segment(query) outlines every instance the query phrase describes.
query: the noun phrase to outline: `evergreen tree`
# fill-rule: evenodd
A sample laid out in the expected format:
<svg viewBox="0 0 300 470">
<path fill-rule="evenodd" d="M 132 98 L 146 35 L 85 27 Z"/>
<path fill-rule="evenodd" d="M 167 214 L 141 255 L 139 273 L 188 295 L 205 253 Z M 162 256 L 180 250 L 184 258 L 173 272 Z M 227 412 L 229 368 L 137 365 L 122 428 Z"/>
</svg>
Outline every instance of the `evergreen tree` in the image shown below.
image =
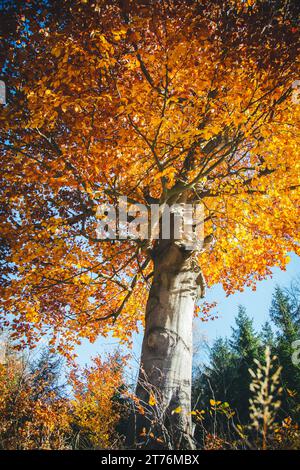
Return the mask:
<svg viewBox="0 0 300 470">
<path fill-rule="evenodd" d="M 203 406 L 207 406 L 211 398 L 222 401 L 228 401 L 231 393 L 231 388 L 232 384 L 235 379 L 235 369 L 236 358 L 231 349 L 228 340 L 223 338 L 218 338 L 210 349 L 209 354 L 209 365 L 206 365 L 195 372 L 194 379 L 194 389 L 193 393 L 194 399 L 194 403 L 198 402 Z"/>
<path fill-rule="evenodd" d="M 51 393 L 55 394 L 58 397 L 64 397 L 66 385 L 62 382 L 63 376 L 62 370 L 63 366 L 63 362 L 62 358 L 50 353 L 48 349 L 44 349 L 36 361 L 30 361 L 29 366 L 33 388 L 32 392 L 35 399 L 37 399 L 44 395 Z M 39 383 L 43 383 L 43 387 L 41 390 L 38 386 Z"/>
<path fill-rule="evenodd" d="M 211 399 L 217 402 L 228 403 L 231 401 L 232 389 L 236 379 L 236 364 L 237 358 L 231 348 L 228 340 L 223 338 L 218 338 L 211 347 L 209 353 L 209 364 L 198 368 L 194 373 L 192 398 L 193 402 L 193 408 L 200 410 L 206 410 L 211 409 Z M 225 415 L 219 414 L 216 421 L 215 414 L 206 412 L 203 418 L 202 426 L 198 424 L 195 431 L 195 439 L 201 444 L 203 442 L 205 434 L 204 430 L 226 436 L 228 432 L 228 421 Z"/>
<path fill-rule="evenodd" d="M 230 347 L 228 340 L 226 339 L 218 338 L 210 351 L 210 361 L 211 367 L 206 369 L 206 375 L 208 376 L 212 390 L 217 400 L 228 401 L 230 396 L 231 387 L 236 375 L 235 371 L 236 357 Z"/>
<path fill-rule="evenodd" d="M 292 298 L 290 291 L 284 292 L 282 288 L 276 287 L 273 297 L 270 312 L 271 318 L 278 329 L 276 343 L 275 351 L 282 369 L 281 376 L 284 391 L 282 399 L 282 411 L 286 414 L 290 414 L 299 417 L 300 411 L 298 403 L 300 396 L 300 367 L 292 363 L 293 346 L 293 342 L 300 339 L 300 329 L 297 320 L 296 310 L 293 308 L 295 305 L 295 299 Z"/>
<path fill-rule="evenodd" d="M 286 294 L 281 287 L 277 286 L 273 295 L 272 302 L 270 310 L 270 314 L 271 318 L 275 325 L 279 328 L 281 335 L 282 335 L 289 339 L 293 338 L 297 329 L 295 323 L 294 325 L 293 317 L 292 302 L 287 292 Z"/>
<path fill-rule="evenodd" d="M 299 276 L 293 280 L 291 284 L 289 289 L 287 291 L 292 309 L 292 316 L 294 321 L 299 328 L 300 326 L 300 276 Z"/>
<path fill-rule="evenodd" d="M 226 439 L 234 439 L 234 435 L 225 416 L 221 414 L 216 417 L 212 412 L 211 399 L 225 403 L 229 403 L 231 409 L 236 412 L 234 419 L 235 423 L 249 425 L 249 405 L 251 377 L 249 373 L 249 368 L 256 369 L 255 359 L 263 363 L 264 349 L 269 346 L 278 359 L 278 363 L 282 368 L 280 378 L 283 391 L 280 398 L 281 406 L 276 417 L 277 423 L 290 416 L 293 422 L 298 422 L 300 415 L 299 399 L 300 395 L 300 366 L 292 363 L 292 356 L 294 351 L 293 342 L 300 339 L 300 324 L 299 320 L 300 304 L 300 281 L 296 279 L 288 290 L 276 286 L 269 311 L 270 319 L 262 327 L 259 333 L 255 331 L 252 319 L 248 316 L 244 307 L 240 306 L 230 339 L 218 338 L 210 348 L 209 363 L 198 369 L 194 375 L 193 386 L 194 405 L 199 409 L 210 410 L 210 414 L 206 411 L 204 420 L 196 430 L 196 436 L 201 443 L 205 431 L 222 436 Z"/>
<path fill-rule="evenodd" d="M 268 346 L 272 349 L 274 348 L 275 344 L 275 338 L 273 330 L 271 325 L 269 321 L 268 321 L 263 324 L 260 335 L 261 342 L 261 346 L 265 351 L 265 347 Z"/>
<path fill-rule="evenodd" d="M 255 331 L 253 325 L 253 320 L 248 316 L 244 307 L 240 306 L 236 320 L 235 318 L 236 327 L 232 329 L 232 335 L 230 340 L 230 344 L 232 349 L 238 357 L 236 368 L 236 378 L 232 392 L 231 403 L 237 411 L 240 421 L 244 423 L 248 420 L 249 414 L 248 410 L 250 394 L 249 387 L 251 379 L 250 380 L 249 368 L 253 368 L 254 363 L 254 359 L 260 359 L 261 355 L 261 342 L 259 336 Z"/>
</svg>

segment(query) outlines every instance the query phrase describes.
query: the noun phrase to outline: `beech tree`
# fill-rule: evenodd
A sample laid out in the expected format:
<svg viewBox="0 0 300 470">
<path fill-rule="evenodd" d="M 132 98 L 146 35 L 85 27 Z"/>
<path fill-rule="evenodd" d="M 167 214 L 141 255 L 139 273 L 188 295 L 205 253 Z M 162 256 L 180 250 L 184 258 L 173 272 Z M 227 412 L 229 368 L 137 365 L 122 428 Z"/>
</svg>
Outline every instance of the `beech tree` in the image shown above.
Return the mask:
<svg viewBox="0 0 300 470">
<path fill-rule="evenodd" d="M 299 161 L 297 157 L 299 107 L 297 89 L 297 7 L 294 1 L 253 0 L 125 1 L 89 0 L 33 2 L 3 2 L 5 56 L 2 72 L 7 94 L 7 104 L 1 107 L 1 157 L 2 291 L 1 321 L 12 326 L 19 341 L 32 346 L 45 334 L 53 348 L 71 358 L 73 345 L 85 337 L 92 341 L 111 332 L 122 341 L 128 341 L 141 320 L 145 325 L 139 381 L 136 393 L 144 412 L 138 421 L 137 438 L 140 445 L 185 448 L 193 447 L 190 408 L 192 356 L 192 322 L 198 299 L 205 296 L 205 285 L 221 283 L 228 294 L 256 283 L 270 274 L 273 266 L 286 267 L 288 251 L 299 253 Z M 103 240 L 96 235 L 98 205 L 108 203 L 116 205 L 120 196 L 126 196 L 134 215 L 138 210 L 138 205 L 204 204 L 205 237 L 199 248 L 189 249 L 184 239 L 171 239 Z M 161 410 L 161 422 L 153 437 L 151 418 L 156 408 Z"/>
<path fill-rule="evenodd" d="M 121 438 L 116 431 L 117 426 L 120 421 L 121 414 L 126 415 L 126 409 L 120 399 L 120 394 L 125 391 L 123 372 L 125 363 L 125 359 L 116 354 L 108 356 L 104 361 L 99 356 L 93 357 L 91 366 L 82 369 L 77 367 L 72 370 L 70 376 L 70 383 L 74 397 L 71 401 L 72 407 L 72 424 L 76 431 L 75 442 L 75 448 L 85 448 L 104 449 L 115 447 L 117 443 L 122 443 Z"/>
</svg>

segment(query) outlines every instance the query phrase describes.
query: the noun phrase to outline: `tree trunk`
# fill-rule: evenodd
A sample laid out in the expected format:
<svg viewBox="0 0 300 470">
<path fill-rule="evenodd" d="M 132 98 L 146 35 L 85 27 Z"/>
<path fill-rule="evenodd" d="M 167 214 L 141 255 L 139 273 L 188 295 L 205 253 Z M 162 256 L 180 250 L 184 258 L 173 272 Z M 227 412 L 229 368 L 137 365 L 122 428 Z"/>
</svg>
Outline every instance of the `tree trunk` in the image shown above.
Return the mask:
<svg viewBox="0 0 300 470">
<path fill-rule="evenodd" d="M 203 287 L 203 280 L 201 271 L 195 260 L 195 253 L 186 250 L 173 242 L 162 253 L 154 258 L 154 275 L 146 310 L 145 330 L 143 342 L 139 378 L 136 393 L 140 403 L 144 410 L 144 414 L 138 413 L 136 420 L 136 439 L 138 446 L 150 448 L 185 449 L 190 449 L 194 447 L 192 435 L 191 406 L 192 346 L 192 326 L 195 304 L 200 291 Z"/>
</svg>

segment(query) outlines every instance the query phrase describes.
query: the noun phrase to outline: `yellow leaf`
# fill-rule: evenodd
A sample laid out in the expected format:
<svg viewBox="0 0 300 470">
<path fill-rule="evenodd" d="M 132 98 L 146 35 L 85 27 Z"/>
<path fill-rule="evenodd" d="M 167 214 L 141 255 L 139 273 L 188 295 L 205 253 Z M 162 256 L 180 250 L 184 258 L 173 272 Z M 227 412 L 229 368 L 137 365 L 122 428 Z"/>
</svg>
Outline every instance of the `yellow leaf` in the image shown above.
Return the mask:
<svg viewBox="0 0 300 470">
<path fill-rule="evenodd" d="M 177 409 L 172 410 L 172 414 L 176 413 L 180 413 L 182 411 L 182 407 L 178 406 L 180 407 L 175 408 Z"/>
<path fill-rule="evenodd" d="M 150 394 L 149 401 L 149 405 L 154 406 L 156 404 L 156 400 L 153 394 Z"/>
<path fill-rule="evenodd" d="M 62 53 L 62 49 L 60 48 L 54 47 L 51 51 L 52 55 L 58 58 L 61 54 Z"/>
<path fill-rule="evenodd" d="M 217 406 L 221 404 L 221 401 L 216 401 L 212 399 L 210 399 L 210 405 L 213 406 Z"/>
</svg>

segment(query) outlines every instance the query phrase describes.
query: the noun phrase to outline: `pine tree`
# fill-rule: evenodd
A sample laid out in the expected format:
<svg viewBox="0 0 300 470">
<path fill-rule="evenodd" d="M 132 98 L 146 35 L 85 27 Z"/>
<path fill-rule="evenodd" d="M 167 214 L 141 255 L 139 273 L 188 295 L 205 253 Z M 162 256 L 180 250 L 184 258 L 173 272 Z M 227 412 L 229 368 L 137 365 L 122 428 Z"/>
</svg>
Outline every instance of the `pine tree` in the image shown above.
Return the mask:
<svg viewBox="0 0 300 470">
<path fill-rule="evenodd" d="M 231 348 L 227 339 L 221 338 L 217 338 L 209 351 L 209 364 L 200 367 L 195 371 L 193 379 L 193 392 L 192 396 L 193 402 L 193 407 L 200 411 L 205 410 L 202 423 L 198 421 L 195 432 L 195 437 L 200 446 L 205 440 L 205 432 L 217 433 L 219 435 L 226 435 L 226 429 L 228 425 L 228 421 L 224 415 L 218 414 L 217 420 L 214 413 L 207 412 L 211 407 L 212 400 L 216 402 L 229 403 L 231 399 L 233 385 L 236 381 L 236 368 L 237 358 Z"/>
<path fill-rule="evenodd" d="M 261 345 L 264 350 L 266 346 L 268 346 L 272 349 L 274 348 L 275 342 L 275 338 L 274 333 L 272 329 L 271 323 L 268 321 L 266 321 L 262 327 L 260 334 Z"/>
<path fill-rule="evenodd" d="M 292 363 L 293 346 L 293 342 L 300 338 L 300 329 L 297 320 L 296 310 L 292 307 L 295 307 L 295 296 L 293 300 L 291 295 L 291 291 L 285 291 L 278 286 L 275 290 L 270 311 L 271 318 L 278 329 L 277 333 L 276 346 L 275 351 L 279 362 L 282 367 L 281 379 L 285 392 L 282 398 L 282 411 L 286 414 L 299 415 L 300 410 L 298 405 L 300 394 L 300 367 Z"/>
<path fill-rule="evenodd" d="M 232 384 L 236 377 L 235 366 L 237 358 L 231 349 L 227 339 L 221 338 L 217 339 L 210 352 L 210 367 L 206 367 L 206 376 L 210 383 L 211 392 L 217 400 L 228 401 L 230 396 Z"/>
<path fill-rule="evenodd" d="M 271 318 L 274 323 L 279 329 L 281 333 L 286 339 L 291 340 L 295 338 L 295 333 L 297 333 L 297 328 L 293 320 L 293 316 L 292 303 L 288 293 L 285 293 L 281 287 L 277 286 L 274 293 L 270 310 L 270 314 Z"/>
<path fill-rule="evenodd" d="M 238 314 L 235 320 L 236 324 L 236 328 L 232 328 L 232 335 L 230 341 L 231 348 L 234 351 L 238 358 L 236 366 L 236 380 L 233 388 L 230 402 L 237 411 L 240 421 L 244 422 L 248 420 L 248 410 L 250 394 L 249 389 L 250 380 L 249 369 L 253 367 L 254 359 L 259 359 L 261 354 L 261 344 L 259 336 L 255 331 L 253 325 L 253 320 L 248 316 L 244 307 L 239 306 Z"/>
<path fill-rule="evenodd" d="M 298 276 L 292 281 L 289 289 L 287 289 L 287 293 L 289 297 L 291 306 L 292 308 L 292 315 L 293 319 L 298 326 L 299 328 L 300 326 L 300 276 Z"/>
</svg>

